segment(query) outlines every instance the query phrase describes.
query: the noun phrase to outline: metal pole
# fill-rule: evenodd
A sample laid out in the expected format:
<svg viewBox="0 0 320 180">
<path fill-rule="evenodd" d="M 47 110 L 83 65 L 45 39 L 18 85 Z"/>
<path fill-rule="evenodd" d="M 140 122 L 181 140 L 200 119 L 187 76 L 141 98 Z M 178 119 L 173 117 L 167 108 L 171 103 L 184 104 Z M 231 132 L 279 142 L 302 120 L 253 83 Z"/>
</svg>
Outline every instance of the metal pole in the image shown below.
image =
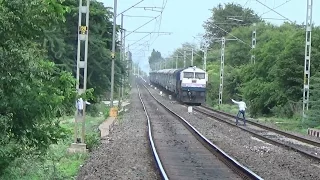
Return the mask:
<svg viewBox="0 0 320 180">
<path fill-rule="evenodd" d="M 193 66 L 194 54 L 194 49 L 192 47 L 191 60 L 191 66 Z"/>
<path fill-rule="evenodd" d="M 124 36 L 126 35 L 126 31 L 124 28 L 123 32 L 124 30 L 123 35 L 123 58 L 125 61 L 126 57 L 126 40 L 125 42 L 126 38 Z M 129 44 L 128 47 L 129 49 Z"/>
<path fill-rule="evenodd" d="M 80 82 L 80 63 L 81 63 L 80 59 L 81 43 L 81 39 L 80 39 L 82 34 L 78 31 L 78 38 L 77 55 L 77 70 L 76 77 L 77 81 L 76 88 L 78 92 L 79 96 L 80 94 L 80 90 L 79 86 Z M 76 110 L 75 113 L 75 122 L 74 135 L 75 133 L 74 139 L 74 143 L 77 143 L 78 135 L 78 120 L 79 122 L 78 115 L 78 110 Z M 79 12 L 78 17 L 79 15 L 78 25 L 79 30 L 81 27 L 82 8 L 82 0 L 79 0 Z M 84 68 L 83 65 L 82 68 Z"/>
<path fill-rule="evenodd" d="M 87 85 L 87 70 L 88 48 L 88 39 L 89 17 L 89 10 L 90 0 L 87 0 L 86 6 L 83 6 L 83 1 L 79 0 L 79 20 L 78 24 L 79 28 L 78 35 L 77 58 L 77 72 L 76 76 L 77 82 L 76 86 L 78 93 L 79 96 L 84 93 L 85 93 Z M 78 109 L 75 113 L 75 137 L 74 142 L 76 143 L 78 142 L 78 138 L 81 143 L 85 143 L 85 119 L 86 103 L 84 103 L 83 107 L 83 111 L 82 115 L 78 114 Z M 81 61 L 81 41 L 85 41 L 85 49 L 83 61 Z M 81 138 L 78 137 L 78 130 L 79 132 L 78 126 L 78 122 L 82 122 L 82 125 Z M 87 14 L 86 15 L 86 21 L 85 26 L 82 26 L 82 21 L 81 23 L 83 13 Z M 80 79 L 81 70 L 83 70 L 83 81 L 81 84 Z"/>
<path fill-rule="evenodd" d="M 178 59 L 179 55 L 177 55 L 176 58 L 176 69 L 178 69 Z"/>
<path fill-rule="evenodd" d="M 171 59 L 172 65 L 172 69 L 176 68 L 175 67 L 175 60 L 172 56 Z"/>
<path fill-rule="evenodd" d="M 134 74 L 133 72 L 134 76 L 136 74 L 135 71 L 135 64 L 133 64 L 133 70 Z"/>
<path fill-rule="evenodd" d="M 113 105 L 113 101 L 114 85 L 114 72 L 115 50 L 116 33 L 116 23 L 117 7 L 117 0 L 114 0 L 114 7 L 113 24 L 113 31 L 112 48 L 112 55 L 111 53 L 112 58 L 111 73 L 111 87 L 110 102 L 110 106 L 112 109 Z"/>
<path fill-rule="evenodd" d="M 120 50 L 120 61 L 124 60 L 123 59 L 123 54 L 122 56 L 123 50 L 123 14 L 121 14 L 121 21 L 120 36 L 121 37 L 120 40 L 121 47 Z"/>
<path fill-rule="evenodd" d="M 184 62 L 182 63 L 184 63 L 184 67 L 186 67 L 186 51 L 184 51 L 183 58 L 184 58 Z"/>
<path fill-rule="evenodd" d="M 312 12 L 313 0 L 307 0 L 307 5 L 306 24 L 306 33 L 305 50 L 305 54 L 304 73 L 304 81 L 303 104 L 303 118 L 307 117 L 306 116 L 306 111 L 308 111 L 309 99 L 309 94 L 310 76 L 310 72 L 311 58 L 310 60 L 311 54 L 311 41 L 312 21 Z"/>
<path fill-rule="evenodd" d="M 84 90 L 86 90 L 87 84 L 87 67 L 88 51 L 88 29 L 87 32 L 85 43 L 85 61 L 84 78 Z M 86 103 L 84 103 L 83 115 L 82 128 L 82 143 L 85 143 L 85 123 L 86 107 Z M 87 0 L 87 5 L 86 10 L 87 8 L 86 17 L 86 24 L 87 30 L 89 27 L 89 10 L 90 0 Z"/>
<path fill-rule="evenodd" d="M 223 86 L 223 82 L 224 68 L 224 58 L 225 42 L 225 37 L 222 37 L 221 46 L 221 59 L 220 74 L 220 79 L 219 94 L 219 105 L 223 104 L 222 103 Z"/>
<path fill-rule="evenodd" d="M 122 83 L 122 89 L 121 96 L 123 99 L 125 85 L 126 79 L 128 68 L 128 61 L 126 61 L 126 55 L 125 42 L 125 38 L 123 38 L 123 42 L 122 49 L 123 47 L 122 55 L 123 53 L 123 58 L 122 58 L 126 65 L 125 72 L 123 76 Z M 127 31 L 123 30 L 123 36 L 125 36 L 125 32 Z"/>
<path fill-rule="evenodd" d="M 204 56 L 203 60 L 204 58 L 203 65 L 203 70 L 207 71 L 206 70 L 206 66 L 207 54 L 207 47 L 205 47 L 204 52 Z"/>
<path fill-rule="evenodd" d="M 123 54 L 123 40 L 124 42 L 123 37 L 123 14 L 121 14 L 121 27 L 120 34 L 121 32 L 120 39 L 121 37 L 120 42 L 120 61 L 124 61 L 125 60 Z M 119 89 L 119 101 L 118 105 L 121 105 L 121 103 L 123 96 L 123 80 L 124 76 L 125 75 L 121 74 L 121 87 Z"/>
<path fill-rule="evenodd" d="M 255 52 L 254 52 L 256 45 L 256 23 L 253 23 L 254 31 L 253 29 L 252 36 L 252 52 L 251 59 L 251 63 L 255 64 Z"/>
</svg>

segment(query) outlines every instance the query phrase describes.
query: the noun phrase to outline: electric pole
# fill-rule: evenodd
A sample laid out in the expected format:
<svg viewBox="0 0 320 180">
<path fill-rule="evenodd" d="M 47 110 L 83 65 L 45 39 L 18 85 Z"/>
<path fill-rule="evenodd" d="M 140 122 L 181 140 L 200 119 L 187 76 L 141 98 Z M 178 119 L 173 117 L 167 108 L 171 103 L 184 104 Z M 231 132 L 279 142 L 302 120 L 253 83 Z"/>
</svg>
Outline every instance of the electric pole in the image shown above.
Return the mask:
<svg viewBox="0 0 320 180">
<path fill-rule="evenodd" d="M 114 0 L 114 7 L 113 24 L 113 31 L 112 48 L 112 52 L 111 57 L 112 57 L 111 74 L 111 85 L 110 102 L 110 106 L 112 109 L 113 105 L 113 101 L 114 85 L 114 67 L 115 61 L 114 63 L 115 59 L 115 49 L 116 33 L 116 24 L 117 8 L 117 0 Z"/>
<path fill-rule="evenodd" d="M 221 44 L 221 59 L 220 74 L 220 79 L 219 94 L 219 105 L 223 104 L 222 103 L 222 99 L 223 87 L 223 83 L 224 67 L 224 59 L 225 43 L 225 37 L 222 37 Z"/>
<path fill-rule="evenodd" d="M 203 70 L 206 71 L 206 67 L 207 53 L 207 45 L 204 50 L 204 56 L 203 61 L 204 59 L 203 64 Z"/>
<path fill-rule="evenodd" d="M 186 52 L 185 50 L 183 56 L 184 60 L 183 58 L 184 67 L 185 69 L 186 65 Z"/>
<path fill-rule="evenodd" d="M 194 54 L 194 49 L 192 47 L 191 58 L 191 66 L 193 66 Z"/>
<path fill-rule="evenodd" d="M 255 64 L 255 52 L 254 52 L 256 45 L 256 23 L 253 23 L 254 31 L 253 29 L 252 36 L 252 52 L 251 59 L 251 63 Z"/>
<path fill-rule="evenodd" d="M 121 14 L 121 25 L 120 34 L 121 32 L 120 39 L 121 37 L 120 42 L 120 46 L 121 44 L 120 51 L 120 61 L 124 61 L 123 54 L 124 54 L 123 51 L 124 43 L 123 45 L 124 40 L 123 35 L 123 14 Z M 121 74 L 121 87 L 119 87 L 119 104 L 118 102 L 119 108 L 121 108 L 120 106 L 122 101 L 123 95 L 123 82 L 124 76 L 125 75 Z"/>
<path fill-rule="evenodd" d="M 79 0 L 79 20 L 78 24 L 79 28 L 78 35 L 77 58 L 77 75 L 76 73 L 77 85 L 76 83 L 77 92 L 79 96 L 85 93 L 87 85 L 87 70 L 88 48 L 88 39 L 89 17 L 89 10 L 90 0 L 86 0 L 86 6 L 83 6 L 83 1 Z M 74 143 L 85 143 L 85 119 L 86 103 L 83 103 L 83 113 L 82 115 L 78 114 L 78 110 L 76 111 L 75 116 L 75 132 Z M 78 137 L 78 122 L 82 122 L 82 129 L 81 138 Z M 81 49 L 82 51 L 81 45 L 84 40 L 85 44 L 85 47 L 84 58 L 81 58 Z M 82 25 L 82 16 L 83 12 L 85 15 L 86 13 L 85 26 Z M 83 76 L 83 80 L 81 83 L 80 76 Z"/>
<path fill-rule="evenodd" d="M 179 55 L 176 55 L 176 69 L 178 69 L 178 61 Z"/>
<path fill-rule="evenodd" d="M 307 5 L 306 24 L 306 33 L 305 50 L 305 54 L 304 73 L 304 81 L 303 104 L 303 118 L 307 117 L 306 116 L 306 111 L 308 111 L 309 99 L 309 95 L 310 75 L 310 67 L 311 61 L 310 63 L 311 49 L 311 41 L 312 21 L 312 12 L 313 0 L 307 0 Z"/>
<path fill-rule="evenodd" d="M 125 72 L 122 77 L 123 77 L 122 80 L 121 96 L 121 100 L 122 99 L 124 94 L 124 90 L 126 79 L 127 74 L 128 70 L 128 61 L 126 59 L 126 55 L 125 42 L 125 38 L 124 38 L 126 30 L 124 28 L 123 31 L 123 44 L 121 44 L 122 46 L 122 56 L 123 56 L 122 60 L 127 63 L 125 63 L 126 65 Z M 123 21 L 123 18 L 122 19 Z"/>
</svg>

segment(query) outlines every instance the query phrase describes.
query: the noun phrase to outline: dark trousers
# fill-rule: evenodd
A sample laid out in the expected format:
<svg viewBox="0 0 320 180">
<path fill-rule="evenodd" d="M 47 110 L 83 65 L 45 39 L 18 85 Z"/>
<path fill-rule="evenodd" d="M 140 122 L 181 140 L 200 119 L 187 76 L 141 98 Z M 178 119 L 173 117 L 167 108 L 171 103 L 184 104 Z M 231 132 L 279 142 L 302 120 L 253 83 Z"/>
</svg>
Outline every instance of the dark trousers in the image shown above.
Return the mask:
<svg viewBox="0 0 320 180">
<path fill-rule="evenodd" d="M 245 111 L 241 110 L 239 110 L 239 111 L 236 118 L 236 124 L 238 124 L 238 120 L 241 114 L 243 115 L 244 126 L 246 124 L 245 113 Z"/>
<path fill-rule="evenodd" d="M 78 116 L 83 116 L 83 110 L 79 110 L 78 108 Z"/>
</svg>

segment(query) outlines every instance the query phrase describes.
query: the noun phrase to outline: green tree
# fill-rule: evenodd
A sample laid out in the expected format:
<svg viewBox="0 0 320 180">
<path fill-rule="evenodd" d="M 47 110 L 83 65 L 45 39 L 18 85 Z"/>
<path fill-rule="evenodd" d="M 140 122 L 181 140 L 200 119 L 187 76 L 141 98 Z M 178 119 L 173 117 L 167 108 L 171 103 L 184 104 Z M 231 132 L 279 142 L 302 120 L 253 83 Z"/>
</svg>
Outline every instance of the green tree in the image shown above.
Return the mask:
<svg viewBox="0 0 320 180">
<path fill-rule="evenodd" d="M 75 97 L 74 86 L 74 79 L 70 73 L 60 70 L 54 64 L 45 59 L 46 55 L 38 43 L 45 37 L 45 30 L 63 22 L 65 13 L 67 8 L 63 6 L 59 2 L 50 0 L 20 0 L 14 1 L 2 0 L 0 4 L 0 15 L 1 19 L 0 32 L 0 36 L 2 40 L 0 43 L 0 77 L 0 96 L 1 100 L 0 105 L 0 143 L 1 148 L 0 159 L 0 175 L 15 158 L 27 153 L 36 153 L 45 152 L 49 145 L 57 142 L 58 139 L 64 137 L 64 133 L 60 127 L 56 117 L 70 110 L 73 106 L 73 101 Z"/>
<path fill-rule="evenodd" d="M 163 57 L 162 57 L 160 52 L 155 50 L 154 48 L 152 52 L 151 53 L 151 57 L 150 55 L 148 62 L 149 60 L 149 64 L 152 70 L 155 70 L 159 68 L 159 63 L 163 63 L 164 61 Z"/>
<path fill-rule="evenodd" d="M 232 3 L 228 3 L 223 6 L 224 5 L 220 4 L 212 9 L 212 17 L 211 17 L 204 23 L 203 27 L 205 28 L 206 32 L 205 37 L 212 42 L 213 42 L 213 38 L 219 38 L 227 35 L 227 32 L 231 32 L 233 28 L 235 28 L 241 26 L 249 26 L 253 23 L 258 22 L 262 21 L 261 20 L 257 14 L 252 10 L 248 8 L 243 8 L 241 5 Z M 238 21 L 234 19 L 242 20 Z"/>
<path fill-rule="evenodd" d="M 307 112 L 308 118 L 306 123 L 305 121 L 305 126 L 306 124 L 308 128 L 313 128 L 319 125 L 320 115 L 320 110 L 319 112 L 320 106 L 320 72 L 316 72 L 312 77 L 310 83 L 311 83 L 310 90 L 310 108 L 308 114 Z"/>
<path fill-rule="evenodd" d="M 90 3 L 89 39 L 88 60 L 88 66 L 87 88 L 94 88 L 94 95 L 96 98 L 104 96 L 106 92 L 110 90 L 111 76 L 111 56 L 112 34 L 112 29 L 113 23 L 111 20 L 113 15 L 108 7 L 105 7 L 102 3 L 95 0 L 91 0 Z M 63 69 L 73 73 L 75 77 L 76 73 L 77 43 L 78 34 L 77 36 L 78 26 L 78 0 L 67 0 L 62 3 L 71 10 L 65 14 L 66 22 L 58 25 L 54 28 L 46 31 L 46 37 L 43 44 L 45 49 L 48 50 L 48 57 L 61 67 Z M 119 62 L 119 54 L 117 54 L 115 62 L 115 87 L 119 87 L 121 75 L 125 72 L 124 66 L 125 66 L 124 62 Z M 119 53 L 118 43 L 116 49 Z M 82 52 L 84 52 L 84 47 L 82 44 Z M 120 29 L 117 26 L 117 31 Z"/>
<path fill-rule="evenodd" d="M 186 59 L 185 57 L 186 63 L 186 67 L 191 66 L 192 52 L 192 48 L 194 51 L 193 57 L 194 59 L 194 65 L 199 67 L 202 68 L 204 63 L 200 64 L 202 60 L 201 58 L 203 57 L 203 53 L 198 48 L 196 45 L 191 43 L 185 42 L 179 48 L 175 49 L 168 59 L 168 63 L 170 66 L 175 68 L 177 62 L 177 68 L 183 68 L 184 66 L 184 50 L 186 53 Z M 200 57 L 201 55 L 202 57 Z"/>
</svg>

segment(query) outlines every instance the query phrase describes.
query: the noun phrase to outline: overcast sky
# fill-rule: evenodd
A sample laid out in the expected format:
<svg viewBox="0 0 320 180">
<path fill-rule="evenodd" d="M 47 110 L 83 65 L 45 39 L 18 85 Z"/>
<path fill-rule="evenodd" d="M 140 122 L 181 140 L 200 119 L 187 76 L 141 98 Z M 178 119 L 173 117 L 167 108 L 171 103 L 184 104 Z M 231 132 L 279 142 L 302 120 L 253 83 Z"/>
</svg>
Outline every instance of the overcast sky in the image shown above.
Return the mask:
<svg viewBox="0 0 320 180">
<path fill-rule="evenodd" d="M 140 4 L 124 13 L 124 27 L 127 31 L 126 45 L 129 44 L 129 48 L 133 55 L 133 61 L 138 62 L 143 69 L 148 68 L 148 57 L 153 49 L 160 51 L 163 57 L 168 56 L 171 52 L 180 47 L 182 43 L 187 42 L 199 43 L 199 40 L 193 37 L 205 32 L 202 24 L 212 15 L 209 9 L 211 9 L 221 3 L 235 2 L 246 7 L 252 8 L 259 15 L 263 14 L 261 18 L 269 18 L 284 19 L 284 17 L 299 23 L 305 22 L 307 5 L 307 0 L 258 0 L 262 3 L 260 3 L 255 0 L 196 0 L 143 0 Z M 117 14 L 118 14 L 129 8 L 142 0 L 118 0 Z M 318 26 L 320 23 L 320 11 L 313 7 L 313 20 Z M 137 32 L 169 32 L 173 34 L 158 35 L 158 33 L 147 34 L 147 33 L 129 33 L 133 31 L 151 20 L 152 21 L 144 26 L 137 30 Z M 113 7 L 113 0 L 99 0 L 109 7 Z M 281 16 L 272 11 L 268 12 L 269 10 L 266 6 L 273 8 L 278 6 L 284 4 L 274 10 L 283 16 Z M 162 15 L 153 20 L 153 17 L 160 15 L 159 8 L 165 6 Z M 269 20 L 271 23 L 280 24 L 284 22 L 283 20 Z M 320 7 L 320 3 L 319 0 L 315 0 L 313 6 L 314 7 Z M 156 11 L 146 10 L 139 7 L 159 7 L 152 9 Z M 118 16 L 117 20 L 117 24 L 120 24 L 121 20 L 121 16 Z M 131 16 L 149 16 L 147 17 L 129 17 Z"/>
</svg>

